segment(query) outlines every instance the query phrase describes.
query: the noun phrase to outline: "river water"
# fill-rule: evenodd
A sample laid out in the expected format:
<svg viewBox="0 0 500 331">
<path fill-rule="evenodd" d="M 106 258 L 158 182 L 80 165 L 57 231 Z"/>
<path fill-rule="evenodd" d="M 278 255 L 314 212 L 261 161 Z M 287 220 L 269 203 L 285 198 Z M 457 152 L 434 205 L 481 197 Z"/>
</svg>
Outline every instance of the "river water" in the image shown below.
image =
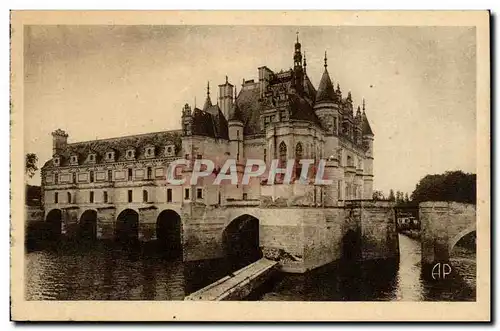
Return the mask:
<svg viewBox="0 0 500 331">
<path fill-rule="evenodd" d="M 26 291 L 25 295 L 27 300 L 181 300 L 187 295 L 226 275 L 231 269 L 226 261 L 218 260 L 191 262 L 173 261 L 154 253 L 137 250 L 125 250 L 99 244 L 85 247 L 57 247 L 33 249 L 28 252 L 26 258 Z M 389 264 L 382 263 L 355 265 L 343 263 L 338 265 L 333 264 L 302 275 L 281 274 L 270 281 L 257 292 L 250 296 L 248 300 L 287 300 L 358 301 L 385 301 L 389 300 L 416 301 L 475 301 L 476 274 L 475 253 L 470 250 L 459 248 L 451 261 L 453 267 L 457 272 L 456 276 L 445 281 L 435 281 L 425 280 L 420 271 L 420 242 L 400 234 L 400 262 Z"/>
</svg>

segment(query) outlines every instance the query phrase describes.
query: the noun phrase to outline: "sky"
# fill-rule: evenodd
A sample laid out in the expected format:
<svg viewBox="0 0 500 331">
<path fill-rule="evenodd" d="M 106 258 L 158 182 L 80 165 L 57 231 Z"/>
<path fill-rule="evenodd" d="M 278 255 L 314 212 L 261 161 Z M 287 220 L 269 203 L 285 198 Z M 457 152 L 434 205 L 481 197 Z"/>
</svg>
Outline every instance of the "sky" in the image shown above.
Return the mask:
<svg viewBox="0 0 500 331">
<path fill-rule="evenodd" d="M 68 143 L 180 128 L 181 110 L 184 104 L 202 106 L 206 95 L 206 84 L 210 80 L 212 101 L 217 97 L 217 85 L 224 83 L 226 74 L 239 91 L 243 79 L 258 79 L 258 67 L 265 65 L 276 72 L 293 66 L 293 52 L 297 32 L 307 59 L 307 74 L 317 89 L 323 70 L 323 57 L 327 51 L 329 75 L 335 85 L 339 83 L 344 95 L 351 91 L 355 107 L 366 99 L 366 113 L 374 133 L 374 189 L 381 190 L 387 195 L 390 189 L 411 193 L 422 176 L 453 170 L 476 173 L 476 32 L 474 27 L 399 27 L 229 26 L 79 26 L 60 25 L 56 26 L 25 26 L 24 49 L 24 100 L 25 152 L 38 154 L 40 168 L 52 155 L 52 131 L 60 127 L 69 134 Z M 38 171 L 29 183 L 40 184 L 40 175 Z"/>
</svg>

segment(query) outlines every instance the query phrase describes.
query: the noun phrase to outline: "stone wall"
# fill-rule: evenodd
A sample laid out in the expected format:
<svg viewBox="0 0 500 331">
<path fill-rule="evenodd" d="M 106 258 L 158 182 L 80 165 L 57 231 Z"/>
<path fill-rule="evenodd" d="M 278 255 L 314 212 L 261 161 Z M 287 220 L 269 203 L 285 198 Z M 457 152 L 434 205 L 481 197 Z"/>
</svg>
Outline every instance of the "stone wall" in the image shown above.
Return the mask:
<svg viewBox="0 0 500 331">
<path fill-rule="evenodd" d="M 453 202 L 424 202 L 419 204 L 419 217 L 421 225 L 422 264 L 433 264 L 439 262 L 448 262 L 449 255 L 454 246 L 462 237 L 471 232 L 476 230 L 476 205 Z"/>
</svg>

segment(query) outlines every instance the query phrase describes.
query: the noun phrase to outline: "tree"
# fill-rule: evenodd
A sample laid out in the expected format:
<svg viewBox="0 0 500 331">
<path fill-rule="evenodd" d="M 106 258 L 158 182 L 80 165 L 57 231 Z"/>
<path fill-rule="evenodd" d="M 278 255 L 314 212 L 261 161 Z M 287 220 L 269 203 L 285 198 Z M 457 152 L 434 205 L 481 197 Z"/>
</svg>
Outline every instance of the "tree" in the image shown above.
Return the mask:
<svg viewBox="0 0 500 331">
<path fill-rule="evenodd" d="M 26 174 L 31 178 L 33 177 L 35 173 L 38 169 L 37 165 L 38 159 L 37 155 L 33 153 L 27 153 L 25 159 L 25 174 Z"/>
<path fill-rule="evenodd" d="M 407 203 L 410 201 L 408 195 L 408 194 L 406 191 L 404 198 L 404 202 Z"/>
<path fill-rule="evenodd" d="M 393 189 L 390 189 L 388 200 L 391 201 L 395 201 L 395 197 Z"/>
<path fill-rule="evenodd" d="M 373 197 L 372 195 L 373 200 L 384 200 L 385 197 L 384 196 L 383 192 L 378 190 L 374 190 L 376 191 L 373 191 Z"/>
<path fill-rule="evenodd" d="M 425 201 L 454 201 L 476 204 L 476 174 L 471 174 L 460 171 L 448 171 L 443 174 L 426 175 L 425 177 L 420 180 L 415 189 L 411 195 L 411 200 L 417 203 Z"/>
</svg>

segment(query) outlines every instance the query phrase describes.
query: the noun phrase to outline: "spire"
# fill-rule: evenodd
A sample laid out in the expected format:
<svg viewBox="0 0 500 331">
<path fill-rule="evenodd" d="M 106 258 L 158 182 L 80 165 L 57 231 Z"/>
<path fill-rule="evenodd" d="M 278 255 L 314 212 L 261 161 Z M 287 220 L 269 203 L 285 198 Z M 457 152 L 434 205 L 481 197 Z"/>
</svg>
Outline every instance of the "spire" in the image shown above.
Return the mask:
<svg viewBox="0 0 500 331">
<path fill-rule="evenodd" d="M 296 36 L 297 40 L 297 45 L 299 42 L 299 32 L 298 31 L 296 32 L 297 38 Z"/>
<path fill-rule="evenodd" d="M 210 97 L 210 89 L 209 80 L 207 83 L 207 95 L 204 106 L 203 105 L 203 110 L 206 111 L 210 106 L 211 108 L 212 104 Z"/>
<path fill-rule="evenodd" d="M 324 66 L 326 70 L 327 67 L 327 52 L 325 49 L 324 62 Z"/>
<path fill-rule="evenodd" d="M 304 73 L 305 75 L 306 73 L 306 69 L 307 65 L 306 60 L 306 52 L 304 51 L 303 63 Z"/>
</svg>

